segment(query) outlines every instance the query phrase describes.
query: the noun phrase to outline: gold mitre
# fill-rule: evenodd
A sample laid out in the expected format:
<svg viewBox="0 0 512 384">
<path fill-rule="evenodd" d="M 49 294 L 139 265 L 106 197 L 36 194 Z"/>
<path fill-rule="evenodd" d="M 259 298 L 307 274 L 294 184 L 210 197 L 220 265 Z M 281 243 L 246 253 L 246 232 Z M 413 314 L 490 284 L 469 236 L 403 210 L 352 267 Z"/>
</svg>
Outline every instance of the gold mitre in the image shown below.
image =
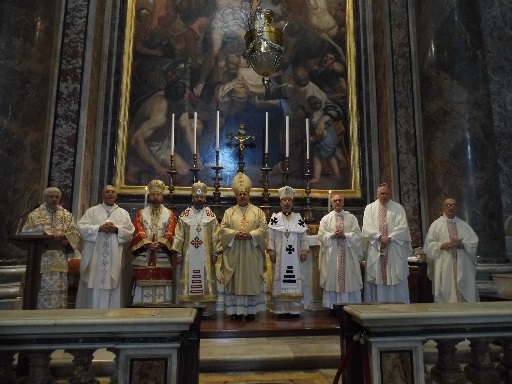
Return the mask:
<svg viewBox="0 0 512 384">
<path fill-rule="evenodd" d="M 236 195 L 241 192 L 250 193 L 251 187 L 252 187 L 252 183 L 248 176 L 241 172 L 240 172 L 235 175 L 235 176 L 232 181 L 231 186 L 232 189 L 235 195 Z"/>
<path fill-rule="evenodd" d="M 279 188 L 278 191 L 280 199 L 287 198 L 293 199 L 295 194 L 295 190 L 291 187 L 289 186 L 286 186 Z"/>
<path fill-rule="evenodd" d="M 197 181 L 199 182 L 194 183 L 191 188 L 191 192 L 192 196 L 206 196 L 207 192 L 207 186 L 199 180 Z"/>
<path fill-rule="evenodd" d="M 158 192 L 163 194 L 165 190 L 165 184 L 163 181 L 154 179 L 156 180 L 151 180 L 147 187 L 148 193 L 158 193 Z"/>
</svg>

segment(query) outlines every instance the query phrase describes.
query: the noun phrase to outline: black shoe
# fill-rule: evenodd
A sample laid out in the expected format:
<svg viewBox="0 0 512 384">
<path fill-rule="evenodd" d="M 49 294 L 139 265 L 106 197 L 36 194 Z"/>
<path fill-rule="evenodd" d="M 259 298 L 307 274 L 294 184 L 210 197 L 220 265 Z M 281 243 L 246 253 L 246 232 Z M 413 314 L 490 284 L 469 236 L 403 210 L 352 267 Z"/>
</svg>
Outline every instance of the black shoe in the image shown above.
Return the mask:
<svg viewBox="0 0 512 384">
<path fill-rule="evenodd" d="M 332 317 L 337 317 L 335 309 L 330 309 L 329 316 Z"/>
<path fill-rule="evenodd" d="M 278 317 L 279 319 L 283 319 L 287 318 L 287 314 L 283 313 L 284 314 L 278 314 Z"/>
<path fill-rule="evenodd" d="M 247 321 L 255 321 L 255 315 L 253 314 L 249 314 L 245 316 L 246 320 Z"/>
<path fill-rule="evenodd" d="M 231 320 L 234 321 L 241 321 L 243 319 L 243 315 L 240 315 L 235 314 L 231 315 Z"/>
<path fill-rule="evenodd" d="M 287 317 L 290 318 L 300 318 L 300 314 L 287 314 Z"/>
</svg>

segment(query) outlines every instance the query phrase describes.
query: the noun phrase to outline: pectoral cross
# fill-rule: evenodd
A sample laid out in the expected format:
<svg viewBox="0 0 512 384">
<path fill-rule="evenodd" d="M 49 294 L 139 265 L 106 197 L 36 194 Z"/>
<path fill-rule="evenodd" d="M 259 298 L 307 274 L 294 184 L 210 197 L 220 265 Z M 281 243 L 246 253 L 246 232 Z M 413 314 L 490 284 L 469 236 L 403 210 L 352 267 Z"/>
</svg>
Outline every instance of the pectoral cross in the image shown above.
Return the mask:
<svg viewBox="0 0 512 384">
<path fill-rule="evenodd" d="M 249 221 L 245 216 L 244 214 L 241 221 L 241 227 L 244 232 L 247 228 L 248 223 L 249 225 Z"/>
<path fill-rule="evenodd" d="M 246 146 L 245 142 L 249 140 L 256 140 L 256 134 L 250 135 L 246 135 L 246 126 L 244 123 L 240 123 L 238 131 L 238 135 L 232 134 L 234 133 L 229 133 L 227 136 L 228 139 L 234 139 L 238 141 L 238 147 L 239 163 L 238 172 L 244 172 L 245 163 L 244 162 L 244 151 Z"/>
</svg>

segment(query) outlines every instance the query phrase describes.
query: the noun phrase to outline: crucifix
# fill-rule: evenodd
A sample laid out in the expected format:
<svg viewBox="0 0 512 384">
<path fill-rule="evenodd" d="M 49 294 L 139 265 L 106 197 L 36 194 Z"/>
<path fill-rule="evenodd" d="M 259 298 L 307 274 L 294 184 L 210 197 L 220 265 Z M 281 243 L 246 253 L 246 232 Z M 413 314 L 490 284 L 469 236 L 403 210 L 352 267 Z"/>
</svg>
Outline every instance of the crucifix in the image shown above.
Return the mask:
<svg viewBox="0 0 512 384">
<path fill-rule="evenodd" d="M 244 172 L 245 165 L 244 160 L 244 150 L 246 146 L 245 142 L 249 140 L 256 140 L 256 134 L 250 135 L 246 135 L 246 126 L 244 123 L 240 123 L 238 131 L 238 135 L 232 134 L 234 133 L 229 133 L 227 136 L 228 139 L 234 139 L 238 141 L 238 153 L 239 157 L 238 166 L 238 172 Z"/>
</svg>

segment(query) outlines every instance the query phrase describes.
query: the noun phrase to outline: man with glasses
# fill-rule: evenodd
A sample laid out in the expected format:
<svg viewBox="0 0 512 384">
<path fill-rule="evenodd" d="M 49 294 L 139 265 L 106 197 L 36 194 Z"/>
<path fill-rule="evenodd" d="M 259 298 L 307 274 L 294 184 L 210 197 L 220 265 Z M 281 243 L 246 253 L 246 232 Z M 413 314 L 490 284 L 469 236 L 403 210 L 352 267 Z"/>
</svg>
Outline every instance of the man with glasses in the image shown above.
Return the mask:
<svg viewBox="0 0 512 384">
<path fill-rule="evenodd" d="M 432 223 L 427 234 L 425 242 L 425 249 L 428 265 L 428 276 L 432 281 L 432 289 L 435 302 L 445 303 L 450 302 L 474 302 L 479 301 L 476 284 L 476 269 L 477 259 L 476 254 L 478 242 L 478 237 L 470 226 L 464 221 L 457 217 L 457 201 L 453 198 L 448 198 L 444 200 L 442 209 L 443 215 Z"/>
<path fill-rule="evenodd" d="M 361 243 L 362 237 L 357 218 L 350 213 L 344 210 L 344 198 L 336 193 L 331 200 L 331 204 L 334 209 L 321 219 L 317 237 L 321 245 L 319 265 L 320 271 L 320 285 L 323 289 L 322 305 L 333 310 L 333 303 L 358 303 L 362 301 L 361 292 L 363 287 L 360 262 L 363 257 Z"/>
<path fill-rule="evenodd" d="M 412 254 L 411 239 L 410 233 L 404 208 L 398 203 L 391 200 L 391 187 L 384 183 L 377 188 L 377 200 L 366 207 L 364 212 L 362 233 L 367 242 L 366 266 L 364 296 L 364 302 L 394 302 L 409 303 L 408 274 L 408 257 Z"/>
</svg>

